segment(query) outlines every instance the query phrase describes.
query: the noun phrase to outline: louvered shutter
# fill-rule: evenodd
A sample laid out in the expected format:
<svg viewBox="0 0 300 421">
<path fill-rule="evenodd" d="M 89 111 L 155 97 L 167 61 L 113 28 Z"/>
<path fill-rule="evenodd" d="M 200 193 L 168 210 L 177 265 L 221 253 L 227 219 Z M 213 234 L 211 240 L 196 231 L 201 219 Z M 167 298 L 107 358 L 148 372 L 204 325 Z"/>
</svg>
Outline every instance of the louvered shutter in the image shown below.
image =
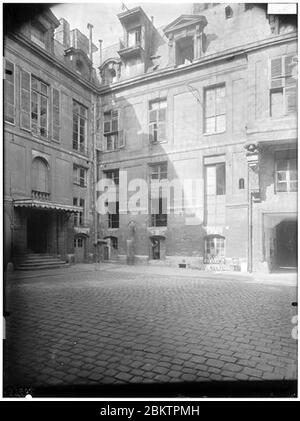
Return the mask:
<svg viewBox="0 0 300 421">
<path fill-rule="evenodd" d="M 21 70 L 21 76 L 20 105 L 21 110 L 20 115 L 20 124 L 21 128 L 28 130 L 32 129 L 31 128 L 30 115 L 31 104 L 30 85 L 30 73 L 23 70 Z"/>
<path fill-rule="evenodd" d="M 285 82 L 286 112 L 289 113 L 296 113 L 297 109 L 297 88 L 296 81 L 293 74 L 293 68 L 295 64 L 293 60 L 294 55 L 289 55 L 285 57 L 284 58 L 285 78 Z"/>
<path fill-rule="evenodd" d="M 283 86 L 283 80 L 282 61 L 282 57 L 280 57 L 271 60 L 271 88 L 279 88 Z"/>
<path fill-rule="evenodd" d="M 141 46 L 144 50 L 145 48 L 145 27 L 146 26 L 142 25 L 141 30 Z"/>
<path fill-rule="evenodd" d="M 52 138 L 57 141 L 61 140 L 60 139 L 60 91 L 54 88 L 52 88 Z"/>
<path fill-rule="evenodd" d="M 15 67 L 13 63 L 5 59 L 4 86 L 4 117 L 5 121 L 12 123 L 16 122 L 15 121 Z"/>
</svg>

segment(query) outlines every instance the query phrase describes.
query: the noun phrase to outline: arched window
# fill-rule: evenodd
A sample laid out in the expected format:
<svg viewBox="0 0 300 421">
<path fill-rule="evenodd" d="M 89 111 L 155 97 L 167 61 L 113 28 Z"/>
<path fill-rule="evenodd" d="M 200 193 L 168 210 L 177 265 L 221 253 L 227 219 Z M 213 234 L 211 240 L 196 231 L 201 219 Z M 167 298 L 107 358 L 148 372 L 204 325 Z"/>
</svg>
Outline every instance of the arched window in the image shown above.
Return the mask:
<svg viewBox="0 0 300 421">
<path fill-rule="evenodd" d="M 244 178 L 240 178 L 239 181 L 239 188 L 240 190 L 245 188 L 245 185 Z"/>
<path fill-rule="evenodd" d="M 231 7 L 230 6 L 226 6 L 228 7 L 225 7 L 225 15 L 226 19 L 228 19 L 232 17 L 233 15 L 233 11 Z"/>
<path fill-rule="evenodd" d="M 33 160 L 32 165 L 32 190 L 35 192 L 49 193 L 49 174 L 48 165 L 46 161 L 42 158 L 37 157 Z"/>
</svg>

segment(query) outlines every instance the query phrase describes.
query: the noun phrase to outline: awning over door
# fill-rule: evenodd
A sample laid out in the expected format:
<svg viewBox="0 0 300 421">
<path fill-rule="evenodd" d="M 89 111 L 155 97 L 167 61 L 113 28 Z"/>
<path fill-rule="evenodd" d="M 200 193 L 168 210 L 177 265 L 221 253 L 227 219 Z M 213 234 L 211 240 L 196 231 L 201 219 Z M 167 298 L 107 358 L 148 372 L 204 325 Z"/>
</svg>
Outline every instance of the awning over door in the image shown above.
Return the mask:
<svg viewBox="0 0 300 421">
<path fill-rule="evenodd" d="M 79 212 L 83 210 L 83 208 L 78 206 L 64 205 L 51 202 L 41 201 L 36 200 L 32 199 L 17 199 L 19 200 L 14 200 L 14 207 L 22 207 L 39 209 L 50 210 L 55 210 L 68 212 L 75 213 Z"/>
</svg>

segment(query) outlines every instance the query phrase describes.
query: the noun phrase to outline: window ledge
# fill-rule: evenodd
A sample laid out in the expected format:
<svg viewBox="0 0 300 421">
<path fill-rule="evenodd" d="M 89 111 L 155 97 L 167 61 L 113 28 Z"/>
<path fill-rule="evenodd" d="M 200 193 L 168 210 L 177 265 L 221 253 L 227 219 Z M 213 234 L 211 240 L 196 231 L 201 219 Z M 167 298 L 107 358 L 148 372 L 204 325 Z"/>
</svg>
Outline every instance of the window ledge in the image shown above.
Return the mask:
<svg viewBox="0 0 300 421">
<path fill-rule="evenodd" d="M 212 136 L 226 133 L 226 130 L 223 131 L 210 133 L 202 133 L 204 137 L 205 136 Z"/>
</svg>

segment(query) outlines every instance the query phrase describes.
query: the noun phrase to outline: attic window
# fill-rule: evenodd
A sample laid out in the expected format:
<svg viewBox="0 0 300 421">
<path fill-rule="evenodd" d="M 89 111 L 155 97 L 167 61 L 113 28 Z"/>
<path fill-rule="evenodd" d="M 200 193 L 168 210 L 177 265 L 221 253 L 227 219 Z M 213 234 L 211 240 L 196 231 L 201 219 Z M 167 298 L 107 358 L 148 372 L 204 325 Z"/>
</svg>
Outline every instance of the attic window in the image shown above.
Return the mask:
<svg viewBox="0 0 300 421">
<path fill-rule="evenodd" d="M 186 37 L 181 39 L 176 42 L 176 65 L 180 65 L 185 64 L 192 63 L 192 62 L 194 58 L 194 41 L 193 37 Z"/>
<path fill-rule="evenodd" d="M 141 45 L 141 27 L 137 27 L 137 28 L 130 30 L 127 33 L 127 43 L 128 47 L 135 47 Z"/>
<path fill-rule="evenodd" d="M 82 73 L 84 66 L 82 61 L 81 60 L 77 60 L 76 63 L 76 71 L 81 74 L 82 74 Z"/>
<path fill-rule="evenodd" d="M 31 25 L 31 40 L 35 43 L 41 47 L 45 49 L 46 45 L 46 31 L 42 25 L 41 25 L 37 22 L 33 22 Z"/>
<path fill-rule="evenodd" d="M 226 19 L 228 19 L 232 17 L 233 15 L 233 11 L 231 7 L 230 6 L 226 6 L 228 7 L 225 7 L 225 15 Z"/>
</svg>

